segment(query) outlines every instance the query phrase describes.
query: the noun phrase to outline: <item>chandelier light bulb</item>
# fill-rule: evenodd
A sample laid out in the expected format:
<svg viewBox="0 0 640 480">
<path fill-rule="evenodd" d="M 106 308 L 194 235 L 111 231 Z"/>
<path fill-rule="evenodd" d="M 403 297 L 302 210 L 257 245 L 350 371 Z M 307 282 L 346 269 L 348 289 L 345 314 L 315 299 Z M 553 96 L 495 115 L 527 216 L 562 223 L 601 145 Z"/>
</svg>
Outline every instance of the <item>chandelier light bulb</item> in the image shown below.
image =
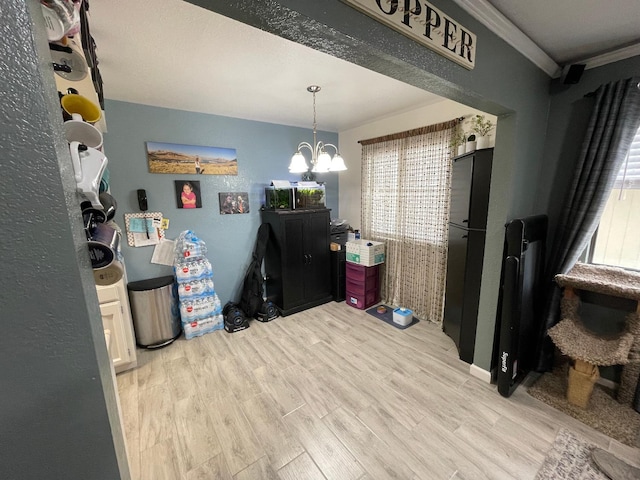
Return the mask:
<svg viewBox="0 0 640 480">
<path fill-rule="evenodd" d="M 328 172 L 331 167 L 331 157 L 326 151 L 321 151 L 318 156 L 314 171 L 319 172 Z"/>
<path fill-rule="evenodd" d="M 291 157 L 291 162 L 289 168 L 289 172 L 294 173 L 302 173 L 307 172 L 309 168 L 306 162 L 305 158 L 299 150 Z"/>
<path fill-rule="evenodd" d="M 343 171 L 347 170 L 343 157 L 338 153 L 336 153 L 333 158 L 332 157 L 330 171 Z"/>
</svg>

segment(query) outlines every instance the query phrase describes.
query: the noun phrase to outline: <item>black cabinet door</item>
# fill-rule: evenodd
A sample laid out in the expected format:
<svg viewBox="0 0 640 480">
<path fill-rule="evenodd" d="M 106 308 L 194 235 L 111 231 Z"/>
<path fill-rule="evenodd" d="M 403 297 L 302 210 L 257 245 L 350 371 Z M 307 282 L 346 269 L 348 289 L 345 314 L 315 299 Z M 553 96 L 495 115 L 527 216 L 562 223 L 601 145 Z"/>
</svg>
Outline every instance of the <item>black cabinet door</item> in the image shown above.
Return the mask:
<svg viewBox="0 0 640 480">
<path fill-rule="evenodd" d="M 296 306 L 304 302 L 305 296 L 304 272 L 306 265 L 306 249 L 304 241 L 305 237 L 306 219 L 304 215 L 290 215 L 282 218 L 282 224 L 283 246 L 281 254 L 282 256 L 282 308 L 286 310 Z"/>
<path fill-rule="evenodd" d="M 470 230 L 468 234 L 467 254 L 466 261 L 464 282 L 465 286 L 460 333 L 459 352 L 461 360 L 470 364 L 473 362 L 477 329 L 477 322 L 482 273 L 482 269 L 485 240 L 485 232 Z"/>
<path fill-rule="evenodd" d="M 446 283 L 445 306 L 443 324 L 443 330 L 449 337 L 453 339 L 459 351 L 460 347 L 460 336 L 463 312 L 466 267 L 468 239 L 468 231 L 449 225 L 447 272 Z"/>
<path fill-rule="evenodd" d="M 471 186 L 471 195 L 469 207 L 469 218 L 468 227 L 475 229 L 485 229 L 486 227 L 489 200 L 493 149 L 476 150 L 473 156 L 473 176 Z"/>
<path fill-rule="evenodd" d="M 473 164 L 474 156 L 470 155 L 454 159 L 452 171 L 451 190 L 450 217 L 450 223 L 464 227 L 468 227 L 471 195 L 471 189 L 473 170 Z"/>
<path fill-rule="evenodd" d="M 493 149 L 484 149 L 472 152 L 454 159 L 452 170 L 450 214 L 450 223 L 466 228 L 477 229 L 485 229 L 488 209 L 489 191 L 492 167 L 492 159 Z"/>
<path fill-rule="evenodd" d="M 305 292 L 307 299 L 312 301 L 321 298 L 325 297 L 331 294 L 330 273 L 330 250 L 329 246 L 330 230 L 330 219 L 328 211 L 308 215 L 308 225 L 305 229 L 305 249 L 307 253 L 307 258 L 305 278 Z"/>
</svg>

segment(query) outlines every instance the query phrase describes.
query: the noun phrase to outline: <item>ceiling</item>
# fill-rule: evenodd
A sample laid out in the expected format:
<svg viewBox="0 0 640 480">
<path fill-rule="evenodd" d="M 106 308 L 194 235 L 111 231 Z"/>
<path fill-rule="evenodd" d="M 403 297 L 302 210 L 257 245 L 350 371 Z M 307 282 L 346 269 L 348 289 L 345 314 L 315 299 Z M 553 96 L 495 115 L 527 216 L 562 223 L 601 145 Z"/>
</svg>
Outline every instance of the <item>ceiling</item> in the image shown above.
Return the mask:
<svg viewBox="0 0 640 480">
<path fill-rule="evenodd" d="M 90 30 L 95 39 L 106 98 L 129 102 L 309 128 L 313 120 L 312 97 L 305 87 L 315 84 L 323 88 L 317 95 L 318 130 L 340 131 L 440 101 L 440 97 L 369 70 L 227 18 L 180 0 L 90 0 Z M 614 8 L 601 0 L 539 0 L 535 2 L 501 0 L 454 0 L 530 58 L 551 76 L 565 63 L 589 58 L 625 46 L 627 55 L 639 54 L 640 36 L 636 21 L 640 16 L 640 2 L 636 0 L 616 0 Z"/>
<path fill-rule="evenodd" d="M 600 0 L 538 0 L 534 1 L 516 0 L 490 0 L 491 4 L 525 34 L 559 65 L 578 62 L 630 45 L 640 43 L 640 2 L 636 0 L 615 0 L 611 2 Z"/>
</svg>

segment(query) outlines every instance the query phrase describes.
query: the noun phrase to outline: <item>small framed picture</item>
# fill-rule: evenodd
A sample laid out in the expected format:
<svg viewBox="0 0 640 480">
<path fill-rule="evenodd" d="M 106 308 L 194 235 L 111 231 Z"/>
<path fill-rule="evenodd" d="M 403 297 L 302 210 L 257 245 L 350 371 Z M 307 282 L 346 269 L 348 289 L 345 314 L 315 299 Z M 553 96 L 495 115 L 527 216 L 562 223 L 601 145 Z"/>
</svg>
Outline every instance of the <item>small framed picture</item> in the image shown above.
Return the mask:
<svg viewBox="0 0 640 480">
<path fill-rule="evenodd" d="M 249 213 L 249 207 L 248 192 L 219 192 L 220 214 L 244 214 Z"/>
<path fill-rule="evenodd" d="M 202 208 L 201 198 L 200 183 L 199 181 L 193 181 L 175 180 L 175 191 L 177 203 L 177 207 L 180 209 L 187 209 Z"/>
</svg>

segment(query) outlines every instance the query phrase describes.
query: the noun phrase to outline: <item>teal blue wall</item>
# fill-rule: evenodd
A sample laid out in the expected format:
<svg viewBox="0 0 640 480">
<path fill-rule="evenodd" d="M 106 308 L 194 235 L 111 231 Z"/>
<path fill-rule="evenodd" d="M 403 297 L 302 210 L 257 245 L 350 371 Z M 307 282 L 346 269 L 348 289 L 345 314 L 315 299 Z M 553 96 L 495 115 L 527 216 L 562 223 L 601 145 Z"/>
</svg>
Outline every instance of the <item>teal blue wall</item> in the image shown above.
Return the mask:
<svg viewBox="0 0 640 480">
<path fill-rule="evenodd" d="M 40 2 L 33 0 L 2 2 L 0 84 L 0 154 L 2 169 L 0 180 L 0 229 L 6 237 L 0 244 L 0 261 L 4 269 L 0 297 L 2 333 L 0 340 L 0 477 L 4 480 L 31 479 L 90 479 L 97 480 L 130 479 L 124 439 L 118 414 L 117 391 L 111 376 L 111 368 L 86 242 L 68 145 L 64 138 L 62 118 Z"/>
<path fill-rule="evenodd" d="M 215 287 L 221 301 L 235 300 L 252 253 L 260 220 L 260 208 L 264 202 L 264 189 L 272 179 L 299 180 L 299 175 L 288 173 L 289 161 L 299 142 L 312 140 L 312 132 L 307 129 L 191 112 L 181 111 L 107 100 L 105 106 L 108 132 L 105 136 L 104 149 L 109 161 L 111 191 L 118 203 L 116 222 L 124 227 L 123 213 L 139 213 L 136 191 L 141 188 L 147 191 L 149 211 L 161 211 L 171 222 L 166 234 L 167 238 L 176 238 L 180 232 L 190 229 L 206 242 L 209 259 L 213 265 Z M 238 160 L 238 176 L 149 174 L 145 146 L 146 141 L 236 148 Z M 123 249 L 129 282 L 173 273 L 171 268 L 150 263 L 153 247 L 129 247 L 123 239 Z M 174 192 L 174 180 L 200 180 L 203 208 L 192 210 L 177 209 Z M 249 192 L 250 214 L 220 215 L 218 192 L 243 191 Z M 336 217 L 338 209 L 338 173 L 318 174 L 318 181 L 326 181 L 327 204 Z M 336 133 L 318 132 L 318 139 L 337 144 L 338 140 Z"/>
</svg>

